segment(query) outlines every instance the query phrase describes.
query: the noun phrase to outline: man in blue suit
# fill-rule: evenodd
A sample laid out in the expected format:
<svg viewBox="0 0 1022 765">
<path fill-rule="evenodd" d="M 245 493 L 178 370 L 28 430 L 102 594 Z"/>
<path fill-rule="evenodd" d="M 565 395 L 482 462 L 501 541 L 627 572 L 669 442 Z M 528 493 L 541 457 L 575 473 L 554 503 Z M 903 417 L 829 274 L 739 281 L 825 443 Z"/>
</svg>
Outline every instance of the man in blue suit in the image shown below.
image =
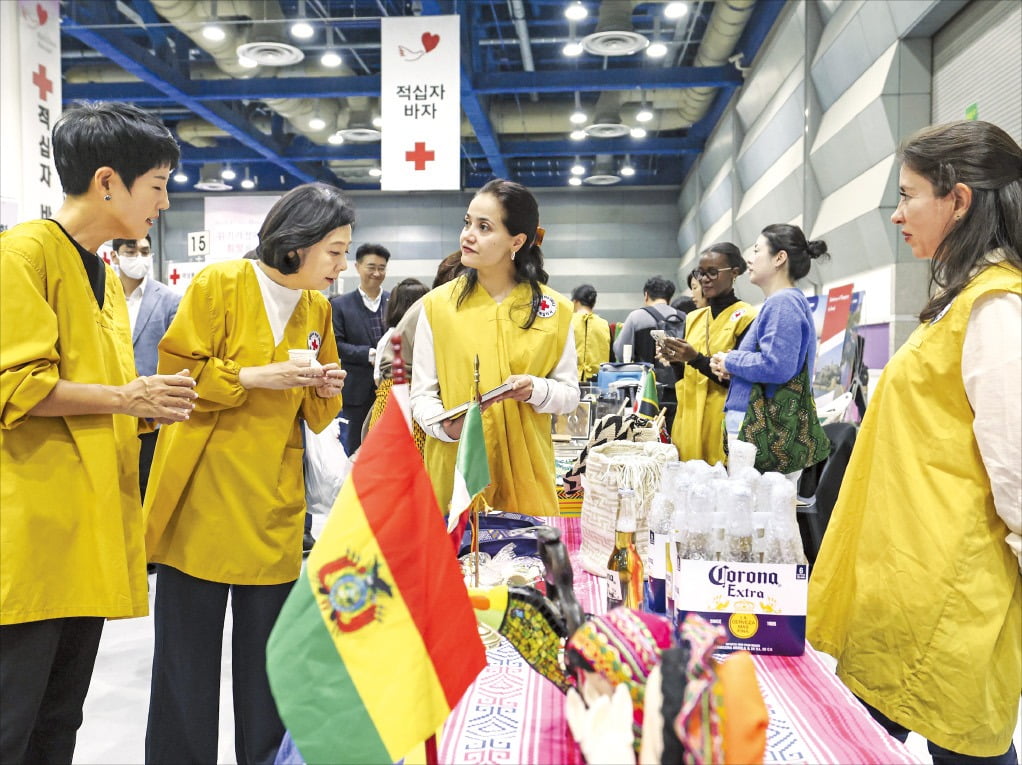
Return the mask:
<svg viewBox="0 0 1022 765">
<path fill-rule="evenodd" d="M 350 455 L 360 447 L 362 426 L 372 407 L 376 388 L 373 373 L 377 344 L 386 330 L 385 321 L 389 292 L 381 290 L 391 253 L 383 245 L 366 243 L 360 246 L 356 252 L 356 269 L 361 283 L 356 290 L 331 298 L 334 331 L 342 368 L 347 370 L 341 416 L 348 421 L 344 444 L 346 452 Z"/>
<path fill-rule="evenodd" d="M 150 236 L 140 240 L 114 239 L 112 261 L 117 268 L 127 301 L 137 373 L 142 376 L 155 375 L 157 366 L 157 347 L 175 315 L 181 298 L 167 286 L 151 278 L 153 264 Z M 154 431 L 140 435 L 140 465 L 139 476 L 141 497 L 144 498 L 158 433 Z"/>
</svg>

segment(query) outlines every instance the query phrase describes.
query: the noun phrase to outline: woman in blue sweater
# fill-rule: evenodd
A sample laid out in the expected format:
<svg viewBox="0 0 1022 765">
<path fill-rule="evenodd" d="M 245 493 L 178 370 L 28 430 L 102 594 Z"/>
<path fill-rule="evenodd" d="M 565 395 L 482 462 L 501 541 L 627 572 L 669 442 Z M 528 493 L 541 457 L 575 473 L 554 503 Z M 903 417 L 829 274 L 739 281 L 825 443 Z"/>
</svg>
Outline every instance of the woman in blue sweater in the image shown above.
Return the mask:
<svg viewBox="0 0 1022 765">
<path fill-rule="evenodd" d="M 753 256 L 748 261 L 750 280 L 764 292 L 766 300 L 737 349 L 715 354 L 711 361 L 711 370 L 720 377 L 731 377 L 725 407 L 725 425 L 729 435 L 737 437 L 747 408 L 753 383 L 763 383 L 767 397 L 772 397 L 778 386 L 791 380 L 808 364 L 808 376 L 812 378 L 816 347 L 816 335 L 812 311 L 803 293 L 793 285 L 809 273 L 811 260 L 827 255 L 826 242 L 808 241 L 800 227 L 786 224 L 773 224 L 763 229 L 753 249 Z M 796 481 L 801 471 L 788 475 Z"/>
</svg>

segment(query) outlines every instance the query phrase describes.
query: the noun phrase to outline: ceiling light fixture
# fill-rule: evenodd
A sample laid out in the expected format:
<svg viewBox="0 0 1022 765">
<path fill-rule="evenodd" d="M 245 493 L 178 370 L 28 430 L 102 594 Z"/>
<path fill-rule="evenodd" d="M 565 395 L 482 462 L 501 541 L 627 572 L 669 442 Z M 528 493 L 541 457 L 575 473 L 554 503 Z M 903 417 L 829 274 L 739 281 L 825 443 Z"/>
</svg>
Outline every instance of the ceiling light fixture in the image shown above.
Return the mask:
<svg viewBox="0 0 1022 765">
<path fill-rule="evenodd" d="M 238 55 L 238 64 L 244 68 L 251 69 L 258 67 L 260 65 L 255 60 L 247 56 L 243 55 Z"/>
<path fill-rule="evenodd" d="M 654 115 L 652 111 L 644 104 L 636 115 L 636 120 L 640 122 L 648 122 L 652 120 Z"/>
<path fill-rule="evenodd" d="M 332 145 L 339 145 L 343 144 L 345 140 L 343 136 L 340 132 L 335 132 L 327 138 L 328 142 Z"/>
<path fill-rule="evenodd" d="M 641 127 L 637 126 L 630 129 L 630 134 L 632 138 L 640 139 L 646 137 L 647 131 Z"/>
<path fill-rule="evenodd" d="M 336 50 L 332 48 L 333 34 L 332 27 L 327 26 L 325 31 L 326 33 L 326 49 L 320 59 L 321 65 L 328 68 L 335 68 L 340 66 L 342 62 L 342 58 Z"/>
<path fill-rule="evenodd" d="M 224 180 L 229 181 L 234 180 L 237 176 L 235 171 L 234 171 L 229 164 L 224 166 L 223 170 L 221 172 L 221 176 Z"/>
<path fill-rule="evenodd" d="M 218 23 L 217 4 L 216 0 L 211 0 L 210 13 L 211 20 L 202 27 L 202 34 L 205 39 L 212 42 L 220 42 L 225 39 L 226 33 L 222 26 Z"/>
<path fill-rule="evenodd" d="M 650 58 L 657 59 L 662 58 L 667 54 L 668 50 L 667 46 L 658 40 L 656 40 L 647 47 L 646 54 Z"/>
<path fill-rule="evenodd" d="M 635 175 L 635 168 L 631 165 L 630 159 L 628 155 L 626 155 L 625 160 L 620 169 L 620 175 L 624 177 L 630 177 Z"/>
<path fill-rule="evenodd" d="M 316 131 L 323 130 L 326 126 L 326 121 L 317 114 L 309 120 L 308 125 L 311 130 Z"/>
<path fill-rule="evenodd" d="M 371 121 L 372 126 L 378 129 L 382 127 L 382 118 L 379 116 L 374 116 Z"/>
<path fill-rule="evenodd" d="M 368 173 L 371 177 L 378 178 L 382 176 L 382 171 L 379 167 L 373 166 L 368 171 Z"/>
<path fill-rule="evenodd" d="M 670 20 L 676 20 L 686 15 L 688 11 L 687 3 L 683 2 L 676 2 L 669 2 L 664 9 L 664 17 Z"/>
<path fill-rule="evenodd" d="M 577 156 L 573 165 L 570 171 L 572 175 L 580 176 L 584 174 L 586 170 L 584 166 L 580 161 Z"/>
<path fill-rule="evenodd" d="M 584 19 L 588 16 L 588 12 L 585 6 L 578 0 L 577 0 L 567 7 L 564 12 L 565 17 L 572 21 L 578 21 Z"/>
<path fill-rule="evenodd" d="M 184 172 L 179 170 L 173 175 L 173 180 L 178 183 L 185 183 L 190 179 Z"/>
<path fill-rule="evenodd" d="M 574 186 L 582 186 L 582 179 L 578 176 L 571 176 L 568 180 L 569 185 Z"/>
<path fill-rule="evenodd" d="M 245 170 L 245 174 L 240 184 L 243 189 L 250 190 L 256 187 L 256 182 L 251 178 L 250 173 L 249 167 L 246 166 Z"/>
<path fill-rule="evenodd" d="M 315 31 L 311 24 L 305 19 L 305 0 L 298 0 L 297 18 L 290 28 L 290 32 L 293 37 L 300 39 L 309 39 L 314 35 Z"/>
<path fill-rule="evenodd" d="M 574 40 L 564 45 L 562 49 L 562 54 L 567 57 L 578 57 L 583 51 L 583 45 L 579 42 Z"/>
<path fill-rule="evenodd" d="M 575 111 L 570 115 L 569 119 L 573 124 L 580 125 L 587 121 L 588 117 L 581 107 L 579 92 L 575 91 Z"/>
<path fill-rule="evenodd" d="M 573 140 L 578 141 L 582 140 L 586 138 L 587 134 L 584 130 L 580 129 L 574 129 L 570 134 L 570 138 Z"/>
</svg>

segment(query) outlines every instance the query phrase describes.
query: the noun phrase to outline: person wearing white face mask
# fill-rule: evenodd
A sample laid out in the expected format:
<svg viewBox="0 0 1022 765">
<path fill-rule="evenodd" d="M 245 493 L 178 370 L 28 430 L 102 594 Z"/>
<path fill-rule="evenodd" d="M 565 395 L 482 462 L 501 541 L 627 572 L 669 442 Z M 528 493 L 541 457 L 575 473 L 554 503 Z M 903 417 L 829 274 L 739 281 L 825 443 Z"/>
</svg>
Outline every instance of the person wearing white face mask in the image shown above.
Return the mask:
<svg viewBox="0 0 1022 765">
<path fill-rule="evenodd" d="M 175 316 L 181 298 L 167 286 L 151 278 L 153 264 L 150 236 L 143 239 L 113 239 L 111 245 L 113 249 L 112 262 L 116 265 L 127 302 L 136 367 L 139 375 L 154 375 L 157 368 L 157 346 Z M 143 500 L 154 453 L 158 431 L 140 433 L 140 458 L 139 471 L 140 493 Z"/>
</svg>

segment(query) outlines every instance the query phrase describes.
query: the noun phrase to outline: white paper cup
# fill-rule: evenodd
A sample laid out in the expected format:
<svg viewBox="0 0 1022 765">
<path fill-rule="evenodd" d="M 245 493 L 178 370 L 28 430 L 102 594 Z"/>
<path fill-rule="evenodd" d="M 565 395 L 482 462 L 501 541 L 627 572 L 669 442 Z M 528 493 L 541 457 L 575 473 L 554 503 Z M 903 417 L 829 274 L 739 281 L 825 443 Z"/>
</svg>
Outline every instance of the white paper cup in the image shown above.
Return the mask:
<svg viewBox="0 0 1022 765">
<path fill-rule="evenodd" d="M 288 351 L 289 359 L 293 361 L 309 361 L 311 368 L 316 368 L 321 366 L 316 358 L 316 351 L 311 349 L 289 349 Z"/>
<path fill-rule="evenodd" d="M 729 451 L 728 466 L 729 475 L 734 476 L 741 469 L 747 467 L 754 467 L 756 455 L 756 445 L 740 440 L 737 435 L 728 433 L 728 447 Z"/>
<path fill-rule="evenodd" d="M 633 346 L 629 344 L 624 344 L 622 350 L 622 363 L 630 363 L 632 360 L 632 350 Z"/>
</svg>

